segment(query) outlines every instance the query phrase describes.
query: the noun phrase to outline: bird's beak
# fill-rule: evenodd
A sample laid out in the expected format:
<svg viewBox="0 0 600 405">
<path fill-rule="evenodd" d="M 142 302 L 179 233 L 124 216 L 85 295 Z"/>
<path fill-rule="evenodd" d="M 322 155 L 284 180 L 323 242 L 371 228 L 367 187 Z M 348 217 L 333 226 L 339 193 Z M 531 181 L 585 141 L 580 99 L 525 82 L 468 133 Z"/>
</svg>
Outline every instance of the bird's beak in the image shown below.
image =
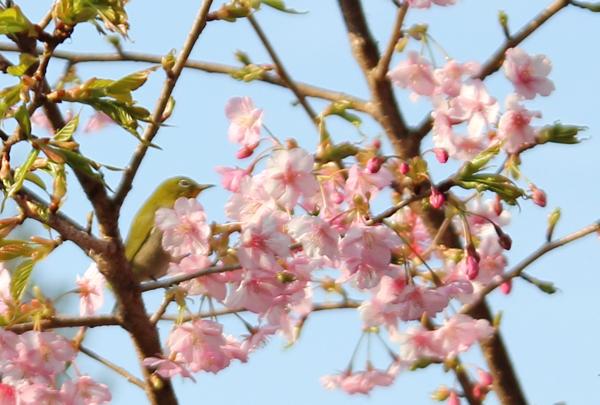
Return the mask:
<svg viewBox="0 0 600 405">
<path fill-rule="evenodd" d="M 196 194 L 194 197 L 198 196 L 200 193 L 209 188 L 215 187 L 215 185 L 211 184 L 200 184 L 196 189 Z"/>
</svg>

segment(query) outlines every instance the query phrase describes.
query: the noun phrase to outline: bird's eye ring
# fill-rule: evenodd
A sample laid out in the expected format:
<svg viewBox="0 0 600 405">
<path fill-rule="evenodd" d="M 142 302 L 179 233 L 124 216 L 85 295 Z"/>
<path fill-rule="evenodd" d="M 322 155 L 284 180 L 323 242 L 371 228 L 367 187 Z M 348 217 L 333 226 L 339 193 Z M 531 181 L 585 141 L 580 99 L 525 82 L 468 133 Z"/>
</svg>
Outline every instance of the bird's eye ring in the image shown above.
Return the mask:
<svg viewBox="0 0 600 405">
<path fill-rule="evenodd" d="M 179 182 L 179 186 L 183 187 L 184 188 L 188 188 L 192 185 L 190 181 L 183 179 L 182 178 Z"/>
</svg>

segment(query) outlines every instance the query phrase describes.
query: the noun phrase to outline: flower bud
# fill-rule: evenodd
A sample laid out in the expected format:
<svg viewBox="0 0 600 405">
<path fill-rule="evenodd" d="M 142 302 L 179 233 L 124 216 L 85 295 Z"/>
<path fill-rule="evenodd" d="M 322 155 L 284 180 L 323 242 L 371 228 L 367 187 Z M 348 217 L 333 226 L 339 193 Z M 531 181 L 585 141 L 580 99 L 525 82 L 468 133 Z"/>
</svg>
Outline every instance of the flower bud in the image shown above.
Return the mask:
<svg viewBox="0 0 600 405">
<path fill-rule="evenodd" d="M 446 149 L 440 148 L 434 148 L 433 151 L 437 160 L 441 163 L 443 164 L 447 162 L 449 157 L 449 155 Z"/>
<path fill-rule="evenodd" d="M 458 396 L 455 391 L 452 391 L 449 396 L 447 404 L 450 405 L 460 405 L 461 403 L 461 402 Z"/>
<path fill-rule="evenodd" d="M 496 197 L 494 200 L 492 207 L 496 215 L 499 216 L 502 214 L 503 210 L 503 208 L 500 196 L 496 195 Z"/>
<path fill-rule="evenodd" d="M 433 187 L 431 189 L 431 193 L 429 199 L 429 201 L 432 207 L 438 209 L 442 207 L 445 201 L 445 197 L 443 193 L 439 192 L 440 191 Z"/>
<path fill-rule="evenodd" d="M 238 151 L 235 155 L 237 159 L 243 159 L 248 157 L 252 155 L 257 145 L 254 145 L 253 147 L 245 145 L 240 149 Z"/>
<path fill-rule="evenodd" d="M 482 369 L 478 369 L 478 373 L 479 383 L 484 386 L 491 386 L 493 383 L 493 379 L 492 375 L 488 372 Z"/>
<path fill-rule="evenodd" d="M 545 207 L 547 203 L 547 197 L 545 192 L 541 189 L 537 188 L 534 184 L 530 184 L 530 189 L 532 193 L 531 198 L 532 198 L 534 203 L 539 206 L 541 207 Z"/>
<path fill-rule="evenodd" d="M 374 156 L 369 159 L 367 163 L 366 168 L 368 172 L 373 174 L 378 173 L 383 163 L 383 159 L 382 158 L 378 156 Z"/>
<path fill-rule="evenodd" d="M 466 259 L 466 274 L 468 279 L 472 281 L 472 280 L 476 279 L 479 273 L 479 260 L 473 255 L 469 253 L 468 252 Z"/>
<path fill-rule="evenodd" d="M 432 393 L 431 398 L 436 401 L 445 401 L 449 397 L 451 392 L 449 388 L 443 385 L 437 389 L 437 390 Z"/>
<path fill-rule="evenodd" d="M 512 289 L 512 280 L 508 280 L 506 281 L 500 285 L 500 290 L 503 294 L 507 295 L 510 294 L 510 293 Z"/>
<path fill-rule="evenodd" d="M 405 162 L 402 162 L 399 167 L 399 170 L 402 175 L 406 175 L 408 174 L 410 169 L 409 165 Z"/>
</svg>

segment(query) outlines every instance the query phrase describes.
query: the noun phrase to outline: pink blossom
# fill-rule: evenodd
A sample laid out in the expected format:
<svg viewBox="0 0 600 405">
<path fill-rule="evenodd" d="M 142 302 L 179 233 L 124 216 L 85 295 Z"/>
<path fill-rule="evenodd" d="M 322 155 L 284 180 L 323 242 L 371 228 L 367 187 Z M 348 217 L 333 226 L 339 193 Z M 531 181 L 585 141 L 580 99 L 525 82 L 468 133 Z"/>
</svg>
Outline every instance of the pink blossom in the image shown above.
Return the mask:
<svg viewBox="0 0 600 405">
<path fill-rule="evenodd" d="M 529 56 L 526 52 L 519 48 L 511 48 L 506 51 L 506 58 L 503 65 L 504 71 L 506 76 L 513 84 L 517 93 L 528 99 L 533 99 L 537 93 L 543 96 L 548 96 L 555 88 L 553 82 L 547 78 L 552 68 L 550 60 L 544 55 L 537 55 Z"/>
<path fill-rule="evenodd" d="M 108 115 L 100 111 L 96 111 L 91 117 L 86 124 L 84 128 L 84 132 L 88 133 L 97 132 L 101 130 L 107 126 L 115 123 Z"/>
<path fill-rule="evenodd" d="M 530 145 L 535 143 L 536 130 L 529 124 L 534 117 L 541 117 L 541 113 L 534 111 L 529 111 L 518 103 L 518 97 L 514 95 L 507 97 L 506 105 L 507 111 L 501 117 L 499 121 L 497 134 L 499 139 L 503 141 L 503 148 L 509 153 L 516 153 L 524 146 Z"/>
<path fill-rule="evenodd" d="M 448 152 L 449 156 L 455 159 L 465 160 L 469 160 L 484 149 L 488 145 L 488 140 L 485 134 L 474 134 L 469 132 L 467 136 L 461 136 L 454 132 L 453 126 L 463 122 L 461 115 L 458 118 L 451 116 L 456 112 L 448 103 L 436 101 L 434 104 L 434 111 L 432 112 L 433 122 L 433 139 L 434 145 L 438 148 L 442 148 Z"/>
<path fill-rule="evenodd" d="M 387 74 L 393 83 L 403 88 L 410 88 L 415 94 L 425 96 L 433 96 L 437 83 L 434 77 L 432 68 L 429 61 L 412 51 L 408 53 L 408 59 L 401 62 L 392 70 Z"/>
<path fill-rule="evenodd" d="M 468 215 L 469 225 L 474 232 L 478 232 L 482 227 L 486 227 L 490 225 L 490 222 L 484 218 L 486 218 L 493 222 L 499 226 L 504 226 L 510 224 L 511 215 L 509 211 L 501 209 L 498 213 L 497 205 L 497 201 L 493 199 L 482 200 L 479 196 L 471 199 L 467 203 L 467 210 L 475 215 Z"/>
<path fill-rule="evenodd" d="M 180 287 L 190 295 L 203 295 L 215 298 L 220 301 L 224 301 L 226 294 L 226 280 L 223 274 L 209 274 L 179 284 Z M 169 267 L 168 274 L 173 275 L 190 274 L 207 268 L 211 266 L 212 262 L 210 258 L 204 255 L 193 254 L 185 257 L 178 263 L 171 263 Z"/>
<path fill-rule="evenodd" d="M 462 65 L 454 60 L 449 60 L 443 67 L 434 71 L 434 76 L 438 84 L 436 91 L 451 97 L 459 96 L 462 85 L 462 79 L 463 75 L 467 75 L 474 76 L 480 69 L 479 63 L 473 62 L 469 62 Z"/>
<path fill-rule="evenodd" d="M 286 258 L 290 253 L 291 238 L 284 231 L 284 226 L 286 219 L 280 211 L 261 210 L 263 211 L 251 221 L 244 224 L 240 238 L 240 246 L 237 253 L 241 265 L 246 269 L 256 269 L 274 272 L 278 267 L 277 258 Z"/>
<path fill-rule="evenodd" d="M 478 375 L 478 379 L 479 383 L 485 386 L 491 386 L 493 383 L 493 376 L 488 372 L 484 370 L 479 368 L 477 371 Z"/>
<path fill-rule="evenodd" d="M 80 376 L 75 380 L 67 380 L 62 386 L 60 391 L 62 403 L 66 405 L 98 405 L 110 402 L 112 398 L 111 394 L 107 386 L 93 381 L 91 377 L 83 375 L 85 376 Z"/>
<path fill-rule="evenodd" d="M 229 141 L 240 144 L 244 147 L 251 149 L 255 148 L 259 141 L 262 123 L 263 111 L 259 109 L 255 108 L 253 101 L 248 97 L 233 97 L 226 102 L 225 113 L 230 122 L 228 133 Z"/>
<path fill-rule="evenodd" d="M 313 258 L 317 258 L 325 256 L 332 260 L 336 259 L 338 255 L 338 242 L 340 235 L 329 223 L 316 216 L 305 215 L 293 218 L 288 225 L 288 233 L 295 239 L 302 244 L 303 250 L 305 254 Z"/>
<path fill-rule="evenodd" d="M 404 175 L 408 174 L 410 170 L 410 166 L 406 162 L 402 162 L 399 167 L 399 170 L 402 175 Z"/>
<path fill-rule="evenodd" d="M 249 274 L 246 274 L 246 277 L 240 282 L 233 285 L 232 290 L 225 300 L 225 305 L 230 308 L 244 308 L 252 312 L 262 314 L 266 313 L 271 307 L 276 299 L 282 292 L 285 286 L 273 277 L 253 277 Z"/>
<path fill-rule="evenodd" d="M 384 162 L 383 158 L 379 156 L 374 156 L 369 159 L 366 166 L 367 171 L 374 174 L 375 173 L 379 172 L 379 171 L 381 167 Z"/>
<path fill-rule="evenodd" d="M 479 260 L 475 257 L 473 255 L 467 254 L 465 261 L 466 263 L 466 273 L 468 280 L 472 280 L 476 279 L 479 273 Z"/>
<path fill-rule="evenodd" d="M 264 187 L 267 180 L 264 172 L 258 175 L 242 179 L 238 192 L 234 192 L 225 206 L 225 212 L 228 217 L 234 221 L 245 222 L 252 221 L 256 216 L 260 216 L 263 210 L 267 210 L 271 211 L 277 208 L 276 202 L 272 198 L 266 191 Z"/>
<path fill-rule="evenodd" d="M 245 169 L 225 167 L 226 166 L 217 166 L 215 169 L 222 177 L 221 183 L 225 189 L 234 192 L 239 192 L 243 179 L 249 176 L 249 171 Z"/>
<path fill-rule="evenodd" d="M 423 255 L 431 242 L 431 238 L 428 230 L 422 218 L 414 211 L 408 207 L 402 209 L 397 211 L 390 219 L 393 223 L 393 229 L 395 229 L 405 243 L 410 244 L 406 248 L 404 253 L 409 257 L 414 257 L 416 251 L 416 254 Z"/>
<path fill-rule="evenodd" d="M 169 379 L 176 375 L 180 375 L 185 378 L 189 378 L 193 381 L 196 381 L 193 376 L 187 368 L 180 362 L 172 360 L 155 357 L 148 357 L 143 360 L 143 365 L 146 367 L 155 368 L 155 373 L 164 378 Z"/>
<path fill-rule="evenodd" d="M 290 210 L 294 207 L 301 197 L 309 198 L 319 191 L 319 187 L 316 178 L 312 172 L 314 164 L 314 158 L 301 148 L 294 148 L 292 149 L 281 149 L 274 152 L 267 164 L 267 168 L 265 171 L 266 181 L 264 185 L 265 190 L 285 208 Z"/>
<path fill-rule="evenodd" d="M 56 375 L 64 370 L 66 362 L 70 362 L 74 359 L 76 354 L 70 342 L 65 338 L 52 332 L 46 332 L 28 331 L 21 335 L 15 346 L 16 356 L 9 361 L 0 365 L 0 371 L 3 375 L 16 379 L 38 377 L 43 381 L 52 381 Z"/>
<path fill-rule="evenodd" d="M 509 279 L 500 285 L 500 290 L 503 294 L 507 295 L 510 294 L 510 293 L 512 289 L 512 280 Z"/>
<path fill-rule="evenodd" d="M 76 284 L 77 284 L 80 296 L 80 316 L 90 316 L 96 313 L 102 305 L 104 301 L 104 287 L 106 282 L 104 277 L 98 270 L 96 263 L 93 262 L 81 278 L 78 274 Z"/>
<path fill-rule="evenodd" d="M 441 359 L 445 356 L 442 348 L 433 331 L 427 330 L 420 326 L 410 328 L 404 332 L 397 332 L 391 335 L 392 339 L 400 344 L 400 358 L 405 361 L 412 362 L 416 361 L 422 358 L 432 358 Z"/>
<path fill-rule="evenodd" d="M 174 257 L 181 257 L 190 254 L 207 254 L 209 250 L 210 227 L 206 222 L 206 215 L 202 206 L 198 201 L 192 198 L 188 199 L 182 197 L 176 200 L 173 209 L 163 208 L 156 211 L 156 226 L 163 232 L 162 247 Z"/>
<path fill-rule="evenodd" d="M 449 157 L 448 151 L 446 149 L 442 148 L 434 148 L 433 151 L 438 162 L 443 164 L 447 162 Z"/>
<path fill-rule="evenodd" d="M 17 394 L 14 386 L 8 384 L 0 383 L 0 404 L 7 405 L 16 405 L 17 398 L 16 396 Z"/>
<path fill-rule="evenodd" d="M 377 193 L 382 189 L 390 185 L 394 177 L 386 167 L 381 167 L 377 173 L 372 173 L 366 168 L 362 168 L 355 164 L 348 170 L 348 177 L 345 186 L 346 200 L 351 201 L 356 196 L 360 196 L 367 200 L 374 198 Z"/>
<path fill-rule="evenodd" d="M 193 372 L 197 372 L 202 370 L 215 373 L 227 367 L 233 359 L 240 359 L 241 350 L 238 344 L 232 340 L 225 337 L 222 332 L 222 325 L 216 322 L 208 320 L 198 320 L 184 323 L 175 327 L 168 337 L 167 344 L 170 351 L 171 355 L 175 356 L 175 361 L 182 363 Z"/>
<path fill-rule="evenodd" d="M 351 278 L 355 280 L 358 288 L 372 288 L 378 284 L 382 276 L 389 270 L 392 251 L 400 246 L 401 242 L 400 238 L 391 229 L 386 226 L 379 225 L 375 226 L 369 226 L 357 223 L 352 225 L 339 244 L 342 276 L 340 281 L 345 281 Z"/>
<path fill-rule="evenodd" d="M 473 79 L 463 84 L 459 95 L 453 100 L 450 112 L 453 118 L 463 121 L 468 121 L 468 132 L 470 136 L 475 137 L 480 135 L 493 124 L 495 123 L 499 112 L 499 107 L 496 99 L 490 96 L 481 81 Z"/>
<path fill-rule="evenodd" d="M 481 319 L 476 320 L 467 315 L 460 314 L 456 314 L 445 322 L 444 325 L 435 331 L 435 339 L 439 342 L 440 346 L 447 357 L 454 357 L 459 353 L 468 350 L 473 344 L 479 340 L 485 339 L 489 337 L 494 333 L 494 329 L 487 320 Z"/>
<path fill-rule="evenodd" d="M 371 369 L 359 372 L 353 372 L 349 371 L 339 375 L 331 375 L 322 377 L 321 381 L 325 388 L 330 389 L 339 388 L 349 394 L 368 394 L 371 390 L 377 386 L 388 386 L 392 384 L 394 380 L 394 376 L 386 371 L 382 371 L 372 368 Z"/>
<path fill-rule="evenodd" d="M 16 403 L 19 405 L 35 405 L 46 404 L 50 405 L 59 404 L 67 404 L 71 405 L 71 403 L 64 401 L 59 391 L 44 383 L 33 382 L 26 380 L 20 380 L 16 385 L 18 402 Z"/>
</svg>

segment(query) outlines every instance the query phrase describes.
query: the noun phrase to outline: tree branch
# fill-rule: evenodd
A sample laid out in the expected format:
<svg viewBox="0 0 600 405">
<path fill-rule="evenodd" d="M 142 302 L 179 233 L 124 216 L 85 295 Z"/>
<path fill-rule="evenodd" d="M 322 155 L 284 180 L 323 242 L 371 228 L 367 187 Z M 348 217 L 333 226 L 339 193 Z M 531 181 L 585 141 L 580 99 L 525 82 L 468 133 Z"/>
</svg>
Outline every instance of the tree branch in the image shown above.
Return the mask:
<svg viewBox="0 0 600 405">
<path fill-rule="evenodd" d="M 391 37 L 387 46 L 377 65 L 376 71 L 378 76 L 380 79 L 384 78 L 388 71 L 397 44 L 403 35 L 402 28 L 408 9 L 408 3 L 406 0 L 399 8 L 395 22 L 392 31 Z"/>
<path fill-rule="evenodd" d="M 160 64 L 162 57 L 160 56 L 142 53 L 125 51 L 118 53 L 76 53 L 65 51 L 56 50 L 52 58 L 64 60 L 74 64 L 81 63 L 89 63 L 98 62 L 102 63 L 111 62 L 126 62 Z M 334 102 L 339 101 L 348 101 L 355 110 L 362 112 L 369 113 L 371 109 L 368 102 L 357 97 L 341 92 L 322 88 L 299 82 L 294 83 L 299 92 L 307 97 L 317 98 Z M 231 75 L 237 72 L 239 68 L 223 64 L 214 63 L 195 60 L 188 60 L 185 64 L 185 68 L 209 73 Z M 284 80 L 276 75 L 266 73 L 255 80 L 281 87 L 288 87 Z M 18 48 L 12 44 L 0 43 L 0 51 L 13 52 L 19 52 Z"/>
<path fill-rule="evenodd" d="M 142 292 L 163 288 L 167 288 L 180 283 L 199 277 L 242 269 L 240 265 L 229 265 L 227 266 L 215 266 L 189 273 L 178 275 L 158 281 L 153 281 L 144 283 L 140 286 Z"/>
<path fill-rule="evenodd" d="M 60 328 L 83 327 L 115 326 L 120 326 L 121 324 L 119 318 L 113 315 L 100 315 L 98 316 L 80 317 L 58 316 L 48 319 L 44 319 L 38 322 L 30 322 L 4 326 L 4 329 L 20 334 L 30 330 L 37 330 L 35 329 L 46 330 Z"/>
<path fill-rule="evenodd" d="M 137 378 L 123 368 L 102 357 L 91 350 L 84 347 L 80 345 L 79 351 L 83 353 L 89 357 L 99 362 L 114 371 L 118 374 L 122 376 L 129 382 L 145 390 L 145 385 L 143 381 Z"/>
<path fill-rule="evenodd" d="M 281 60 L 274 49 L 268 38 L 253 15 L 249 15 L 247 19 L 258 36 L 275 65 L 278 74 L 287 87 L 292 91 L 307 114 L 313 122 L 318 128 L 320 123 L 316 113 L 306 99 L 305 95 L 298 88 L 285 68 Z"/>
<path fill-rule="evenodd" d="M 568 244 L 586 236 L 592 233 L 600 231 L 600 220 L 560 239 L 545 243 L 539 248 L 524 259 L 511 270 L 505 273 L 501 278 L 486 285 L 478 294 L 476 300 L 465 305 L 459 310 L 459 313 L 467 314 L 474 310 L 477 305 L 484 300 L 486 296 L 504 283 L 520 276 L 523 271 L 530 265 L 550 251 Z"/>
</svg>

